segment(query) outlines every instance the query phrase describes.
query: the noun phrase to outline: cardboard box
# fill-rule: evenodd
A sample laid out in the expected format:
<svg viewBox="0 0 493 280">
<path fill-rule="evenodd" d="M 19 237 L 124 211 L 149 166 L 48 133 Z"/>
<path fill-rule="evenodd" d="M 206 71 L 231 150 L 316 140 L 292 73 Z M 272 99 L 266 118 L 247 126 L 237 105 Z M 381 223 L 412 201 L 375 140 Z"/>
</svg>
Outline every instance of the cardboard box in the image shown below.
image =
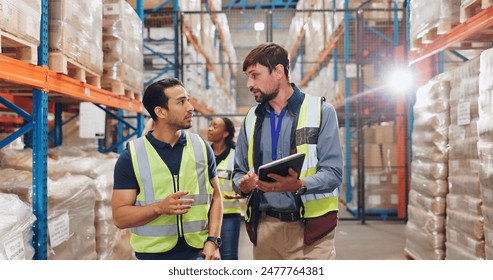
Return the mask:
<svg viewBox="0 0 493 280">
<path fill-rule="evenodd" d="M 387 143 L 395 143 L 395 130 L 393 125 L 382 125 L 378 126 L 374 126 L 375 136 L 375 143 L 380 143 L 378 144 Z"/>
<path fill-rule="evenodd" d="M 378 144 L 371 144 L 365 143 L 364 146 L 364 165 L 367 167 L 378 167 L 382 168 L 383 166 L 383 160 L 381 152 L 380 145 Z"/>
</svg>

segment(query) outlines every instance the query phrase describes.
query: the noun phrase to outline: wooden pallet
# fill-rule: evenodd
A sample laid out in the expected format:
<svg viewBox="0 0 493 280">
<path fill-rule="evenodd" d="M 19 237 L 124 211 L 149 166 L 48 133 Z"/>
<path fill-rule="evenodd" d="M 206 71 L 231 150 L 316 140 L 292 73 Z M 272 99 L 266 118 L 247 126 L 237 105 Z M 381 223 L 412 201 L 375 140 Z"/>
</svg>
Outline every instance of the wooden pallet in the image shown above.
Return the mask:
<svg viewBox="0 0 493 280">
<path fill-rule="evenodd" d="M 17 37 L 13 35 L 2 30 L 0 30 L 0 53 L 7 56 L 32 64 L 36 65 L 38 61 L 37 45 L 36 45 L 25 40 Z"/>
<path fill-rule="evenodd" d="M 80 64 L 73 59 L 66 56 L 65 54 L 57 52 L 53 52 L 48 54 L 48 62 L 50 70 L 55 72 L 64 74 L 72 78 L 77 80 L 94 86 L 101 89 L 101 76 L 85 67 Z"/>
<path fill-rule="evenodd" d="M 103 83 L 102 88 L 122 96 L 125 96 L 133 100 L 141 100 L 141 92 L 130 86 L 122 82 L 112 80 L 109 84 L 108 82 Z"/>
<path fill-rule="evenodd" d="M 420 258 L 416 258 L 406 247 L 404 250 L 405 256 L 407 260 L 417 260 Z"/>
<path fill-rule="evenodd" d="M 440 22 L 435 25 L 436 26 L 431 27 L 420 35 L 417 39 L 411 41 L 411 50 L 421 49 L 424 45 L 432 43 L 436 38 L 437 36 L 448 33 L 455 25 L 449 22 Z"/>
<path fill-rule="evenodd" d="M 483 10 L 486 9 L 492 5 L 493 5 L 493 0 L 472 0 L 462 4 L 460 8 L 460 21 L 461 23 L 467 21 L 467 20 Z"/>
</svg>

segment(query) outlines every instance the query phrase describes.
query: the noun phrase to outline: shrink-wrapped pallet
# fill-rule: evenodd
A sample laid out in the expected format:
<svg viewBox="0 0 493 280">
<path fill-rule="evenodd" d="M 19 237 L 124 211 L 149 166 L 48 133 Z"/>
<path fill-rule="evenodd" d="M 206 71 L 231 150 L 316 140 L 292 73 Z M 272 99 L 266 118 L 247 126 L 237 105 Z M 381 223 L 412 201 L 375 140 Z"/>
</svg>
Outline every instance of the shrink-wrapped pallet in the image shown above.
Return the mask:
<svg viewBox="0 0 493 280">
<path fill-rule="evenodd" d="M 445 198 L 448 191 L 448 184 L 447 180 L 449 172 L 448 161 L 449 154 L 448 129 L 450 123 L 449 108 L 450 82 L 446 73 L 436 77 L 418 89 L 414 109 L 415 119 L 413 137 L 413 150 L 418 151 L 412 155 L 411 170 L 410 198 L 408 206 L 408 222 L 406 226 L 407 239 L 405 251 L 415 259 L 443 259 L 445 255 L 444 237 L 445 233 Z"/>
<path fill-rule="evenodd" d="M 41 2 L 38 0 L 0 0 L 0 30 L 11 34 L 36 46 L 40 44 L 40 31 L 41 9 Z M 9 45 L 5 43 L 2 47 Z"/>
<path fill-rule="evenodd" d="M 2 193 L 0 188 L 0 260 L 29 260 L 33 258 L 34 254 L 34 249 L 32 245 L 32 226 L 36 219 L 30 207 L 15 194 L 10 194 Z"/>
<path fill-rule="evenodd" d="M 48 258 L 62 260 L 97 259 L 95 240 L 94 214 L 95 200 L 94 183 L 91 178 L 81 175 L 73 175 L 68 174 L 52 179 L 48 179 L 48 218 L 48 236 L 49 240 L 48 249 Z M 6 180 L 0 183 L 0 192 L 18 194 L 26 204 L 32 205 L 32 177 L 30 172 L 10 169 L 0 169 L 0 176 Z"/>
<path fill-rule="evenodd" d="M 476 249 L 472 250 L 468 245 L 457 238 L 447 240 L 447 247 L 446 260 L 460 257 L 484 258 L 484 248 L 483 219 L 480 207 L 482 203 L 481 198 L 479 173 L 480 169 L 480 164 L 478 152 L 478 134 L 477 125 L 479 117 L 478 99 L 479 95 L 479 82 L 480 60 L 477 56 L 449 72 L 451 87 L 450 95 L 449 160 L 449 193 L 447 197 L 447 228 L 449 233 L 466 236 L 475 241 Z M 455 251 L 449 254 L 449 248 L 461 248 L 465 251 L 470 250 L 469 254 L 457 255 Z"/>
<path fill-rule="evenodd" d="M 406 251 L 415 259 L 421 259 L 434 260 L 443 259 L 445 255 L 445 249 L 444 245 L 445 239 L 445 234 L 444 230 L 445 224 L 445 216 L 437 215 L 423 209 L 409 205 L 408 208 L 408 221 L 406 225 Z"/>
<path fill-rule="evenodd" d="M 118 250 L 118 258 L 125 259 L 130 259 L 132 250 L 129 243 L 121 242 L 120 239 L 125 237 L 120 234 L 120 230 L 113 224 L 111 204 L 111 198 L 113 182 L 113 171 L 118 155 L 113 153 L 105 154 L 101 154 L 89 148 L 81 147 L 69 147 L 62 146 L 48 150 L 50 157 L 48 168 L 48 173 L 51 178 L 57 178 L 62 176 L 67 173 L 85 175 L 91 177 L 95 190 L 95 203 L 93 211 L 93 229 L 95 228 L 96 249 L 98 254 L 98 259 L 109 259 L 114 258 L 113 250 Z M 30 171 L 17 170 L 9 168 L 2 169 L 0 174 L 4 181 L 0 184 L 0 191 L 16 193 L 26 201 L 30 201 L 32 196 L 31 177 L 30 163 L 32 162 L 31 156 L 23 151 L 17 153 L 4 149 L 1 151 L 10 155 L 6 157 L 4 155 L 4 164 L 12 166 L 23 167 Z M 16 155 L 22 159 L 16 160 Z"/>
<path fill-rule="evenodd" d="M 48 259 L 53 260 L 92 260 L 97 259 L 94 221 L 95 217 L 94 209 L 95 207 L 95 188 L 93 180 L 86 176 L 65 174 L 66 175 L 53 181 L 49 179 L 48 186 L 48 225 L 50 245 Z"/>
<path fill-rule="evenodd" d="M 103 40 L 104 62 L 104 69 L 102 83 L 103 88 L 112 88 L 112 83 L 116 82 L 121 83 L 139 95 L 143 88 L 143 51 L 142 22 L 137 14 L 130 4 L 123 0 L 103 0 Z"/>
<path fill-rule="evenodd" d="M 437 0 L 433 1 L 423 0 L 414 0 L 410 2 L 410 29 L 411 43 L 419 40 L 419 44 L 415 42 L 412 46 L 419 47 L 421 43 L 428 43 L 427 40 L 431 39 L 438 34 L 444 34 L 451 30 L 452 25 L 459 23 L 460 6 L 461 2 L 460 0 Z"/>
<path fill-rule="evenodd" d="M 100 76 L 103 70 L 102 31 L 102 0 L 77 0 L 73 1 L 63 0 L 49 0 L 49 43 L 50 53 L 57 53 L 50 56 L 58 58 L 49 61 L 49 66 L 59 68 L 59 65 L 53 65 L 68 59 L 80 64 L 84 69 L 89 70 Z"/>
<path fill-rule="evenodd" d="M 486 259 L 493 259 L 493 211 L 490 209 L 493 209 L 493 129 L 491 124 L 493 119 L 493 49 L 489 49 L 482 52 L 480 56 L 479 86 L 478 108 L 479 114 L 478 124 L 477 122 L 479 141 L 478 139 L 479 169 L 479 176 L 482 204 L 482 209 L 484 221 L 484 230 L 486 246 L 485 249 L 485 255 Z"/>
</svg>

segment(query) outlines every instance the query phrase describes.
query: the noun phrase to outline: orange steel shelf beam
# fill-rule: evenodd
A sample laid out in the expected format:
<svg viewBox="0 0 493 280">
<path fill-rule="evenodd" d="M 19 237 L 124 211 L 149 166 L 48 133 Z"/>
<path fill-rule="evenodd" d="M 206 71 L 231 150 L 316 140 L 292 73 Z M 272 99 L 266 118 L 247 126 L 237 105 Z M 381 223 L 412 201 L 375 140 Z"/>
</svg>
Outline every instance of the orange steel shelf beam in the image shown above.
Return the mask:
<svg viewBox="0 0 493 280">
<path fill-rule="evenodd" d="M 14 117 L 0 116 L 0 123 L 7 124 L 5 123 L 14 124 L 22 124 L 24 123 L 24 119 L 21 117 Z"/>
<path fill-rule="evenodd" d="M 60 93 L 82 101 L 88 101 L 112 107 L 134 112 L 143 113 L 144 109 L 141 101 L 128 99 L 128 97 L 120 96 L 114 93 L 101 89 L 95 87 L 71 78 L 62 74 L 51 71 L 46 67 L 36 66 L 4 56 L 0 54 L 0 79 L 37 88 L 49 93 L 52 92 Z"/>
<path fill-rule="evenodd" d="M 40 89 L 44 90 L 46 83 L 46 77 L 48 69 L 49 68 L 45 67 L 37 66 L 20 61 L 16 59 L 11 58 L 4 55 L 0 54 L 0 78 L 5 80 L 27 85 Z"/>
<path fill-rule="evenodd" d="M 327 46 L 323 51 L 317 60 L 317 61 L 312 67 L 305 75 L 304 79 L 300 82 L 298 86 L 301 87 L 305 87 L 308 82 L 311 76 L 312 76 L 316 73 L 317 73 L 319 65 L 326 59 L 329 54 L 335 47 L 338 41 L 344 32 L 344 26 L 341 26 L 341 27 L 337 34 L 332 38 Z"/>
<path fill-rule="evenodd" d="M 449 47 L 454 43 L 461 42 L 470 38 L 493 26 L 493 6 L 488 7 L 466 21 L 452 28 L 449 33 L 438 36 L 436 38 L 431 44 L 425 45 L 422 50 L 409 53 L 409 64 L 414 64 L 417 62 Z M 489 31 L 485 36 L 492 36 Z"/>
</svg>

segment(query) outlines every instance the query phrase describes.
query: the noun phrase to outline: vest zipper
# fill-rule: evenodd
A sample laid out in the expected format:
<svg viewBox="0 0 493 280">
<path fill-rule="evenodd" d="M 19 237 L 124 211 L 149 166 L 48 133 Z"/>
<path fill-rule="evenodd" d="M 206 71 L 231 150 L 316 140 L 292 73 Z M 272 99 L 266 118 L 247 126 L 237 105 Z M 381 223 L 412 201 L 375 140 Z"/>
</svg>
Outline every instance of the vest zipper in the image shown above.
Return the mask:
<svg viewBox="0 0 493 280">
<path fill-rule="evenodd" d="M 179 237 L 182 237 L 183 235 L 183 228 L 182 215 L 177 215 L 177 219 L 178 233 Z M 180 190 L 179 186 L 178 175 L 173 175 L 174 186 L 175 192 L 179 191 Z"/>
</svg>

